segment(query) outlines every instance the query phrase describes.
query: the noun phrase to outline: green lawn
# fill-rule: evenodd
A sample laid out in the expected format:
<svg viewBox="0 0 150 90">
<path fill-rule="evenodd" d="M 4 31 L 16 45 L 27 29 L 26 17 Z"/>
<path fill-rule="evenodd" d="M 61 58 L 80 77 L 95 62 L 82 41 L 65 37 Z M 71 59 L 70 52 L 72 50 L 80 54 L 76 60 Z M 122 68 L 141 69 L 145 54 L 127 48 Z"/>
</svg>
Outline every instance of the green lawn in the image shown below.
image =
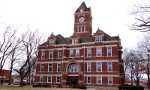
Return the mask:
<svg viewBox="0 0 150 90">
<path fill-rule="evenodd" d="M 33 88 L 30 86 L 19 87 L 17 86 L 0 86 L 0 90 L 82 90 L 84 89 L 80 89 L 68 88 Z"/>
</svg>

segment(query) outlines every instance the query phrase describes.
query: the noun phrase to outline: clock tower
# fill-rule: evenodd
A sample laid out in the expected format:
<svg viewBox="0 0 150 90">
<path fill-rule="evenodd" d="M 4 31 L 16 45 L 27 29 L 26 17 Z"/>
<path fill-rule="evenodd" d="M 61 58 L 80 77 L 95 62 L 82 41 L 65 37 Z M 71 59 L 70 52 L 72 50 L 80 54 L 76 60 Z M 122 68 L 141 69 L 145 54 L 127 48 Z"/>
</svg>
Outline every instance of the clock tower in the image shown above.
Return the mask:
<svg viewBox="0 0 150 90">
<path fill-rule="evenodd" d="M 76 37 L 82 37 L 80 36 L 85 37 L 93 35 L 92 34 L 92 23 L 91 10 L 89 7 L 88 9 L 85 3 L 86 2 L 83 2 L 75 12 L 74 17 L 75 18 L 74 21 L 74 32 L 73 36 Z"/>
</svg>

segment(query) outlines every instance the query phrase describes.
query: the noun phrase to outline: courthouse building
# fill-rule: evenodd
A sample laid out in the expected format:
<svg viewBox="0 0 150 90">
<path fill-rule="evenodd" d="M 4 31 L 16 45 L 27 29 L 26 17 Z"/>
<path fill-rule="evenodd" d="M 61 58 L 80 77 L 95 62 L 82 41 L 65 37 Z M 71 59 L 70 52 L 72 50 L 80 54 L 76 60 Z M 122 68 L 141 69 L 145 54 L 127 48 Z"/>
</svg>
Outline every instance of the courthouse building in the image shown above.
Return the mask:
<svg viewBox="0 0 150 90">
<path fill-rule="evenodd" d="M 34 85 L 47 85 L 51 87 L 56 86 L 60 86 L 65 87 L 77 85 L 94 86 L 116 86 L 121 85 L 124 79 L 124 75 L 122 62 L 121 55 L 122 53 L 121 48 L 122 50 L 121 42 L 119 36 L 111 36 L 106 33 L 98 28 L 96 32 L 92 34 L 92 23 L 91 8 L 88 8 L 84 2 L 77 9 L 74 14 L 74 33 L 69 37 L 65 37 L 59 34 L 58 35 L 54 35 L 53 33 L 48 37 L 47 41 L 42 44 L 38 47 L 38 59 L 36 62 L 36 68 L 34 78 Z M 66 33 L 67 31 L 62 30 Z"/>
</svg>

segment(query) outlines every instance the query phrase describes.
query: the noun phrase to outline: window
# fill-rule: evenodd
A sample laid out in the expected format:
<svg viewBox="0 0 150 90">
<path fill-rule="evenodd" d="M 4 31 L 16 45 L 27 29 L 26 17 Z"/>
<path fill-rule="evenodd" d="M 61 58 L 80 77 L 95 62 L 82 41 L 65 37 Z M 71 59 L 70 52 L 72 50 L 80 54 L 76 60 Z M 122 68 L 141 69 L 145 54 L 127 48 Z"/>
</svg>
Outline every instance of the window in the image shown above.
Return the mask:
<svg viewBox="0 0 150 90">
<path fill-rule="evenodd" d="M 56 83 L 60 83 L 61 78 L 62 77 L 58 76 L 56 78 Z"/>
<path fill-rule="evenodd" d="M 86 76 L 85 79 L 85 83 L 87 84 L 91 84 L 91 77 L 90 76 Z"/>
<path fill-rule="evenodd" d="M 103 41 L 103 36 L 105 35 L 97 35 L 95 38 L 96 43 L 97 42 L 99 42 Z"/>
<path fill-rule="evenodd" d="M 113 84 L 113 80 L 112 76 L 109 76 L 108 79 L 108 85 L 112 85 Z"/>
<path fill-rule="evenodd" d="M 48 72 L 52 72 L 52 64 L 48 64 Z"/>
<path fill-rule="evenodd" d="M 48 82 L 52 82 L 52 77 L 50 76 L 48 76 Z"/>
<path fill-rule="evenodd" d="M 44 72 L 44 64 L 40 64 L 40 72 Z"/>
<path fill-rule="evenodd" d="M 79 56 L 81 54 L 79 52 L 81 51 L 78 49 L 76 49 L 76 56 Z"/>
<path fill-rule="evenodd" d="M 62 58 L 62 51 L 58 51 L 58 58 Z"/>
<path fill-rule="evenodd" d="M 76 48 L 78 49 L 70 49 L 70 56 L 72 57 L 76 56 L 80 56 L 80 49 Z"/>
<path fill-rule="evenodd" d="M 87 56 L 90 57 L 92 56 L 92 48 L 87 48 Z"/>
<path fill-rule="evenodd" d="M 74 64 L 70 64 L 68 67 L 68 72 L 74 73 L 79 72 L 79 65 L 72 63 Z"/>
<path fill-rule="evenodd" d="M 107 56 L 112 56 L 112 47 L 107 47 Z"/>
<path fill-rule="evenodd" d="M 84 32 L 84 26 L 82 25 L 80 25 L 80 29 L 79 32 Z"/>
<path fill-rule="evenodd" d="M 57 64 L 57 72 L 60 72 L 61 70 L 61 64 Z"/>
<path fill-rule="evenodd" d="M 73 56 L 74 54 L 74 49 L 70 49 L 70 56 Z"/>
<path fill-rule="evenodd" d="M 96 56 L 102 56 L 102 49 L 100 48 L 96 48 Z"/>
<path fill-rule="evenodd" d="M 97 78 L 96 76 L 96 84 L 99 84 L 97 85 L 102 84 L 102 76 L 98 76 Z"/>
<path fill-rule="evenodd" d="M 102 70 L 102 63 L 100 62 L 96 62 L 96 70 L 97 72 L 101 72 Z"/>
<path fill-rule="evenodd" d="M 45 52 L 43 51 L 41 51 L 41 59 L 44 59 L 45 57 Z"/>
<path fill-rule="evenodd" d="M 89 61 L 87 64 L 87 72 L 91 72 L 91 63 Z"/>
<path fill-rule="evenodd" d="M 52 59 L 53 57 L 53 52 L 51 51 L 49 51 L 49 59 Z"/>
<path fill-rule="evenodd" d="M 40 82 L 45 82 L 45 80 L 44 76 L 40 76 Z"/>
<path fill-rule="evenodd" d="M 108 68 L 108 71 L 111 72 L 112 72 L 112 62 L 108 62 L 107 64 Z"/>
<path fill-rule="evenodd" d="M 55 44 L 56 39 L 50 39 L 49 42 L 49 44 Z"/>
</svg>

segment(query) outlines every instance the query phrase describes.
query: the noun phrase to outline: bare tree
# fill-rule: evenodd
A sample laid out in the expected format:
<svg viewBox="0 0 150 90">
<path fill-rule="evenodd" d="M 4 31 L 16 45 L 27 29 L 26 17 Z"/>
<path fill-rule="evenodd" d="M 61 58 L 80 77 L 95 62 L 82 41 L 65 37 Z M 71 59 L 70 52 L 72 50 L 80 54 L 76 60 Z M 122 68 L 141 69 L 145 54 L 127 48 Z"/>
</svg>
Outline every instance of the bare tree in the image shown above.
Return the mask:
<svg viewBox="0 0 150 90">
<path fill-rule="evenodd" d="M 137 30 L 142 32 L 146 32 L 150 31 L 150 5 L 149 0 L 142 0 L 143 2 L 139 4 L 136 8 L 137 9 L 132 12 L 132 14 L 133 12 L 135 16 L 135 20 L 136 20 L 134 24 L 132 24 L 132 30 Z"/>
<path fill-rule="evenodd" d="M 40 43 L 40 39 L 41 40 L 37 32 L 27 32 L 23 34 L 22 33 L 21 42 L 22 44 L 21 45 L 22 51 L 24 55 L 25 60 L 24 60 L 22 65 L 21 65 L 19 69 L 15 69 L 15 71 L 19 73 L 20 77 L 20 83 L 21 87 L 23 84 L 23 80 L 26 78 L 28 78 L 30 84 L 31 82 L 31 72 L 32 74 L 31 69 L 32 69 L 34 65 L 36 60 L 35 59 L 35 58 L 37 54 L 37 49 Z"/>
<path fill-rule="evenodd" d="M 15 36 L 16 31 L 15 33 L 15 31 L 10 28 L 12 27 L 7 27 L 5 31 L 1 36 L 0 45 L 0 69 L 3 69 L 3 67 L 11 52 L 11 48 L 13 43 L 13 40 Z M 2 74 L 1 70 L 0 73 L 1 74 Z M 1 82 L 2 84 L 2 81 Z"/>
<path fill-rule="evenodd" d="M 15 31 L 10 32 L 12 31 L 8 30 L 11 28 L 10 27 L 7 27 L 6 31 L 4 32 L 1 38 L 3 39 L 0 41 L 0 69 L 2 69 L 4 65 L 6 60 L 10 54 L 11 50 L 10 50 L 13 42 L 12 39 L 13 39 L 15 35 Z"/>
<path fill-rule="evenodd" d="M 149 0 L 140 0 L 144 2 L 140 3 L 137 7 L 137 10 L 133 11 L 136 12 L 133 14 L 137 16 L 135 16 L 136 21 L 135 22 L 132 26 L 133 31 L 134 30 L 137 30 L 143 32 L 147 32 L 149 35 L 150 27 L 150 4 Z M 146 39 L 140 42 L 141 46 L 141 50 L 143 51 L 143 56 L 148 58 L 144 58 L 145 62 L 145 72 L 147 76 L 148 80 L 147 84 L 149 89 L 150 89 L 150 59 L 149 55 L 150 51 L 150 37 L 145 36 L 147 37 L 144 38 Z"/>
<path fill-rule="evenodd" d="M 10 55 L 8 61 L 9 59 L 10 65 L 10 70 L 9 81 L 9 85 L 11 85 L 12 81 L 12 72 L 15 67 L 14 67 L 17 62 L 18 59 L 19 61 L 20 56 L 18 55 L 21 55 L 19 51 L 21 51 L 19 49 L 21 48 L 19 47 L 21 42 L 18 38 L 15 38 L 15 39 L 11 48 L 11 50 Z"/>
<path fill-rule="evenodd" d="M 137 53 L 138 51 L 133 50 L 127 51 L 129 50 L 125 50 L 123 58 L 124 63 L 125 67 L 124 69 L 125 69 L 126 74 L 130 77 L 131 83 L 132 86 L 134 83 L 134 81 L 136 85 L 139 86 L 140 82 L 139 84 L 141 77 L 142 73 L 141 68 L 141 66 L 143 62 L 141 53 Z"/>
<path fill-rule="evenodd" d="M 139 48 L 143 54 L 144 58 L 145 56 L 144 60 L 145 62 L 144 61 L 145 65 L 144 63 L 144 69 L 145 73 L 147 76 L 148 81 L 147 84 L 149 89 L 150 87 L 150 36 L 149 35 L 145 35 L 144 37 L 144 41 L 143 39 L 139 44 Z"/>
</svg>

